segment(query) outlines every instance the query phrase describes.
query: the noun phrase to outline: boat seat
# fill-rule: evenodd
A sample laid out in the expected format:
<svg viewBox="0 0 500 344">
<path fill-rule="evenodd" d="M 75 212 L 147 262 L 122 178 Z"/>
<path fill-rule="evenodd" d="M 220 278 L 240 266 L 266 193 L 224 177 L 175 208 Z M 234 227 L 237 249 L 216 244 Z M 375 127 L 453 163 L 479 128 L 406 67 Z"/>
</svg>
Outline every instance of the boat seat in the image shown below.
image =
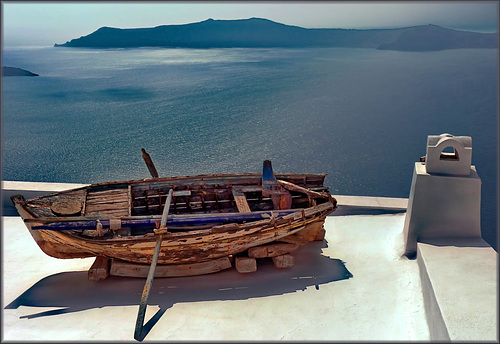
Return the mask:
<svg viewBox="0 0 500 344">
<path fill-rule="evenodd" d="M 239 212 L 242 213 L 247 212 L 251 212 L 251 210 L 247 201 L 246 197 L 244 193 L 241 189 L 233 187 L 232 190 L 233 196 Z"/>
</svg>

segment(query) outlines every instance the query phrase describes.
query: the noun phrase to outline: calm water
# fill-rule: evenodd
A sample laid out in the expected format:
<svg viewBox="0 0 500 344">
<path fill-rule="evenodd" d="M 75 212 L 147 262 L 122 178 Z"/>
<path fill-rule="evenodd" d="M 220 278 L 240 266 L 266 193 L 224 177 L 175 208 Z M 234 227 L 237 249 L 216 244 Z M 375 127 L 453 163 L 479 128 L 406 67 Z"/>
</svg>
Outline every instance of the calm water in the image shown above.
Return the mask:
<svg viewBox="0 0 500 344">
<path fill-rule="evenodd" d="M 142 146 L 148 151 L 162 176 L 251 171 L 260 172 L 263 160 L 270 159 L 276 172 L 328 172 L 326 183 L 334 194 L 400 197 L 408 197 L 415 162 L 426 153 L 427 135 L 438 135 L 445 132 L 473 137 L 473 162 L 482 180 L 482 226 L 484 238 L 496 248 L 497 216 L 497 162 L 498 50 L 456 50 L 422 53 L 333 48 L 321 49 L 134 49 L 90 50 L 66 48 L 31 48 L 3 49 L 3 65 L 20 67 L 42 75 L 35 78 L 11 77 L 2 79 L 2 180 L 11 180 L 88 183 L 150 177 L 141 155 Z"/>
</svg>

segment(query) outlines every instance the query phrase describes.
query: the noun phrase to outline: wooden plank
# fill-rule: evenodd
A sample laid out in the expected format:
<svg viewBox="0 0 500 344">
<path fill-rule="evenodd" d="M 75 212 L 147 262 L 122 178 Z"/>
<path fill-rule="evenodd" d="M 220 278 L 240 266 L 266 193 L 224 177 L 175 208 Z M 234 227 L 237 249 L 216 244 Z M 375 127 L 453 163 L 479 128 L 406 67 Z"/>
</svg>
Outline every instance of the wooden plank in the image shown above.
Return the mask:
<svg viewBox="0 0 500 344">
<path fill-rule="evenodd" d="M 96 205 L 103 204 L 122 203 L 128 203 L 128 199 L 127 195 L 122 195 L 124 196 L 113 198 L 105 198 L 91 199 L 87 199 L 87 204 L 92 204 Z"/>
<path fill-rule="evenodd" d="M 90 212 L 94 211 L 115 210 L 122 210 L 125 212 L 123 213 L 128 213 L 128 207 L 127 202 L 119 202 L 121 203 L 111 204 L 87 204 L 87 211 Z"/>
<path fill-rule="evenodd" d="M 308 189 L 289 182 L 281 180 L 278 180 L 279 185 L 280 184 L 285 188 L 291 191 L 293 191 L 300 192 L 312 197 L 317 198 L 323 198 L 328 199 L 328 195 L 313 191 L 312 191 Z"/>
<path fill-rule="evenodd" d="M 92 197 L 95 195 L 89 195 L 88 199 L 87 197 L 87 202 L 90 203 L 103 203 L 116 202 L 127 201 L 128 197 L 127 194 L 122 194 L 120 195 L 108 196 L 96 197 Z"/>
<path fill-rule="evenodd" d="M 176 197 L 191 196 L 192 192 L 191 190 L 178 190 L 180 191 L 175 191 L 173 192 L 173 196 Z M 138 195 L 134 197 L 134 201 L 135 200 L 145 199 L 147 197 Z M 148 198 L 157 198 L 160 196 L 157 194 L 152 194 L 154 195 L 149 195 Z M 161 193 L 161 197 L 166 197 L 167 195 L 166 191 L 165 193 Z M 145 191 L 152 191 L 148 189 L 146 190 L 142 190 Z"/>
<path fill-rule="evenodd" d="M 260 185 L 253 186 L 253 185 L 248 186 L 240 185 L 233 185 L 232 189 L 235 190 L 237 190 L 239 192 L 262 192 L 262 186 Z"/>
<path fill-rule="evenodd" d="M 92 190 L 91 188 L 89 194 L 88 192 L 88 197 L 104 197 L 118 195 L 126 194 L 128 191 L 128 186 L 124 186 L 119 188 L 106 190 Z"/>
<path fill-rule="evenodd" d="M 95 191 L 95 190 L 88 193 L 88 199 L 95 199 L 112 197 L 127 196 L 128 192 L 128 188 L 122 188 L 124 189 L 120 189 L 101 191 Z"/>
<path fill-rule="evenodd" d="M 130 215 L 130 198 L 129 200 L 130 185 L 124 184 L 115 189 L 105 188 L 93 188 L 87 195 L 86 210 L 85 214 L 88 216 L 105 215 L 117 217 Z"/>
<path fill-rule="evenodd" d="M 115 204 L 120 203 L 118 204 L 128 203 L 128 201 L 127 197 L 123 197 L 121 198 L 109 199 L 89 200 L 87 200 L 87 205 L 93 205 L 97 206 L 109 204 Z"/>
<path fill-rule="evenodd" d="M 109 274 L 110 266 L 110 259 L 106 257 L 101 256 L 97 256 L 91 268 L 88 271 L 88 279 L 94 281 L 102 280 L 107 278 Z"/>
<path fill-rule="evenodd" d="M 173 192 L 173 196 L 178 197 L 187 196 L 191 196 L 192 192 L 191 190 L 178 190 L 180 191 L 175 191 Z"/>
<path fill-rule="evenodd" d="M 240 213 L 251 212 L 249 205 L 246 198 L 245 194 L 236 190 L 233 188 L 232 190 L 234 199 L 237 206 L 238 210 Z"/>
<path fill-rule="evenodd" d="M 104 200 L 95 202 L 89 201 L 87 201 L 87 206 L 102 207 L 109 205 L 113 207 L 116 207 L 116 205 L 122 206 L 128 204 L 128 203 L 127 199 L 120 199 L 118 200 Z"/>
<path fill-rule="evenodd" d="M 299 245 L 294 243 L 272 243 L 270 244 L 264 245 L 250 248 L 248 251 L 248 257 L 259 258 L 273 257 L 283 255 L 294 251 L 298 249 Z"/>
<path fill-rule="evenodd" d="M 229 258 L 230 257 L 223 257 L 221 258 L 199 263 L 168 265 L 157 265 L 155 271 L 154 277 L 179 277 L 200 275 L 212 273 L 233 267 Z M 144 264 L 136 264 L 116 259 L 113 259 L 111 263 L 110 275 L 114 276 L 133 277 L 146 278 L 148 274 L 150 265 Z"/>
</svg>

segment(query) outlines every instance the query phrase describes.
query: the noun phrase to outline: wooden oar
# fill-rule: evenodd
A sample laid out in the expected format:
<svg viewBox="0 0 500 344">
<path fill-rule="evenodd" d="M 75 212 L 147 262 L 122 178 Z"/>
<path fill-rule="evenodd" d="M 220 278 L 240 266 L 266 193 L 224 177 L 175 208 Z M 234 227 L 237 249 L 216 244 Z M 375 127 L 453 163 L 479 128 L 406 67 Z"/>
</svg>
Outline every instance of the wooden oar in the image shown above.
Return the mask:
<svg viewBox="0 0 500 344">
<path fill-rule="evenodd" d="M 163 234 L 166 233 L 166 226 L 167 218 L 171 202 L 173 190 L 170 189 L 164 208 L 162 215 L 161 222 L 159 229 L 154 231 L 159 235 L 157 240 L 155 249 L 152 261 L 142 295 L 139 308 L 138 315 L 136 322 L 134 337 L 136 340 L 140 340 L 144 324 L 144 319 L 147 306 L 147 302 L 151 288 L 153 280 L 161 246 L 162 238 Z"/>
<path fill-rule="evenodd" d="M 150 173 L 154 179 L 157 179 L 159 176 L 154 164 L 150 156 L 145 150 L 143 147 L 142 150 L 141 148 L 143 158 L 147 166 Z"/>
</svg>

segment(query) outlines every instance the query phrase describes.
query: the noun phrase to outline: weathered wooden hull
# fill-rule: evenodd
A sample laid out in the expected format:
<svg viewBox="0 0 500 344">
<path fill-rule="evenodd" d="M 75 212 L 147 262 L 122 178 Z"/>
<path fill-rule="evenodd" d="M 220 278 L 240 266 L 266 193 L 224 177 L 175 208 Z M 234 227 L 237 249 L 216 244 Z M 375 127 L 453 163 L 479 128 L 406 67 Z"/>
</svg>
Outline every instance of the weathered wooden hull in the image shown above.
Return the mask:
<svg viewBox="0 0 500 344">
<path fill-rule="evenodd" d="M 252 190 L 258 189 L 262 174 L 238 174 L 164 178 L 159 179 L 104 183 L 45 196 L 26 201 L 22 197 L 13 198 L 15 205 L 31 234 L 43 252 L 50 256 L 62 259 L 101 256 L 135 263 L 150 264 L 158 237 L 152 231 L 142 234 L 130 235 L 115 235 L 108 238 L 101 236 L 86 236 L 75 230 L 62 231 L 34 229 L 43 222 L 36 222 L 41 218 L 58 218 L 50 210 L 50 206 L 56 199 L 67 198 L 79 200 L 83 203 L 82 216 L 93 216 L 110 219 L 115 219 L 125 216 L 131 218 L 145 214 L 144 209 L 148 208 L 149 214 L 156 214 L 161 210 L 162 192 L 169 188 L 178 189 L 178 198 L 173 207 L 174 213 L 181 214 L 225 213 L 237 211 L 238 204 L 229 201 L 229 197 L 222 197 L 231 189 L 238 187 L 248 191 L 250 207 L 256 209 L 267 206 L 271 203 L 268 199 L 251 200 Z M 158 264 L 180 264 L 202 262 L 240 253 L 252 247 L 280 240 L 297 233 L 314 232 L 310 236 L 319 231 L 327 215 L 336 209 L 336 202 L 322 186 L 324 175 L 302 174 L 276 174 L 285 181 L 293 181 L 306 187 L 311 186 L 319 190 L 325 200 L 313 201 L 313 206 L 299 208 L 290 214 L 251 222 L 217 224 L 202 228 L 196 228 L 163 234 Z M 158 192 L 157 200 L 159 204 L 155 202 L 144 203 L 141 199 L 147 199 L 149 191 Z M 295 205 L 300 206 L 307 197 L 293 191 Z M 183 201 L 182 194 L 190 197 Z M 106 197 L 97 197 L 99 192 Z M 128 229 L 119 228 L 118 232 Z M 109 199 L 115 200 L 109 203 Z"/>
</svg>

